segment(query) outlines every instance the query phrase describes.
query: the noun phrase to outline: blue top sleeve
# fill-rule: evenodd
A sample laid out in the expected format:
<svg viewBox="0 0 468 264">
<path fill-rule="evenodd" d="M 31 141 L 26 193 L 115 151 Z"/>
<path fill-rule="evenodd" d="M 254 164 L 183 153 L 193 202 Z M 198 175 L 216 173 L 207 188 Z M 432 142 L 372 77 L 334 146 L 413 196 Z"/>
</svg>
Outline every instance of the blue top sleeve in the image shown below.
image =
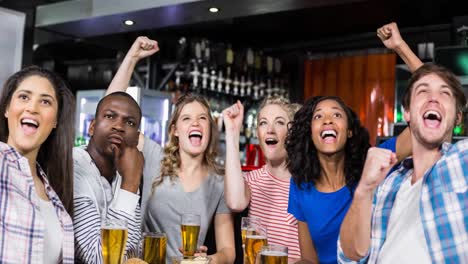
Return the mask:
<svg viewBox="0 0 468 264">
<path fill-rule="evenodd" d="M 295 183 L 291 177 L 290 183 L 290 187 L 288 205 L 288 213 L 292 214 L 298 221 L 306 222 L 305 216 L 304 216 L 302 211 L 299 206 L 298 197 L 300 191 Z"/>
<path fill-rule="evenodd" d="M 396 152 L 396 145 L 397 137 L 393 137 L 378 145 L 379 148 L 382 148 L 390 150 L 393 152 Z"/>
</svg>

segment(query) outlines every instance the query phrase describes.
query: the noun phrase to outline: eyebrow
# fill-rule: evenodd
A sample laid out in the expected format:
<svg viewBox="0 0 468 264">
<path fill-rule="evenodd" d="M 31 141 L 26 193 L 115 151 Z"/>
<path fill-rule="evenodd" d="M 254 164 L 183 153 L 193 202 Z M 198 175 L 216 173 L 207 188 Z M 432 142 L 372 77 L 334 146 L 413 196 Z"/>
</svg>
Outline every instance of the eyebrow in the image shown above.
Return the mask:
<svg viewBox="0 0 468 264">
<path fill-rule="evenodd" d="M 421 83 L 419 84 L 414 88 L 415 90 L 422 86 L 427 87 L 429 86 L 429 84 L 425 82 L 426 83 Z M 439 87 L 446 88 L 447 88 L 451 90 L 451 87 L 449 85 L 445 84 L 443 85 L 442 85 Z"/>
<path fill-rule="evenodd" d="M 21 89 L 16 91 L 19 92 L 23 92 L 28 94 L 32 94 L 33 92 L 29 90 Z M 51 95 L 49 94 L 38 94 L 42 97 L 48 97 L 54 100 L 56 99 Z"/>
<path fill-rule="evenodd" d="M 338 110 L 342 112 L 344 112 L 344 110 L 340 107 L 335 106 L 331 108 L 334 110 Z M 320 111 L 324 110 L 321 108 L 317 108 L 313 113 Z"/>
<path fill-rule="evenodd" d="M 285 119 L 286 121 L 286 117 L 280 116 L 277 117 L 273 120 L 281 119 Z M 265 117 L 260 117 L 259 120 L 268 119 Z"/>
</svg>

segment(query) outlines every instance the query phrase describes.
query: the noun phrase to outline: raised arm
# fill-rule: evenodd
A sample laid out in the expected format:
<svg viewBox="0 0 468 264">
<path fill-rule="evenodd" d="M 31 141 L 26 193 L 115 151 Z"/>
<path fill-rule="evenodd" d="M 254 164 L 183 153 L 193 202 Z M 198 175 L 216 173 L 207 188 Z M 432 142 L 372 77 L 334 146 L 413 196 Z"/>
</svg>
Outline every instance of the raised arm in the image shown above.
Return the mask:
<svg viewBox="0 0 468 264">
<path fill-rule="evenodd" d="M 412 154 L 411 134 L 409 128 L 410 127 L 406 127 L 398 136 L 396 142 L 396 155 L 398 162 L 399 162 L 408 157 Z"/>
<path fill-rule="evenodd" d="M 347 260 L 359 261 L 367 256 L 371 243 L 371 231 L 372 205 L 374 193 L 379 184 L 383 181 L 388 172 L 393 166 L 397 162 L 396 155 L 389 150 L 377 148 L 370 148 L 368 152 L 361 179 L 356 189 L 352 203 L 341 226 L 338 250 L 338 258 L 341 263 L 346 263 Z"/>
<path fill-rule="evenodd" d="M 226 129 L 226 149 L 225 182 L 224 180 L 225 188 L 225 197 L 228 207 L 235 212 L 241 212 L 247 207 L 250 201 L 250 188 L 246 184 L 243 177 L 241 167 L 239 153 L 239 145 L 240 131 L 242 126 L 244 111 L 243 105 L 239 101 L 223 111 L 223 118 Z"/>
<path fill-rule="evenodd" d="M 135 41 L 127 53 L 118 70 L 116 74 L 112 80 L 106 92 L 106 95 L 114 92 L 121 91 L 126 91 L 133 72 L 136 65 L 138 61 L 142 59 L 152 55 L 156 53 L 159 49 L 157 41 L 149 39 L 150 38 L 139 36 Z"/>
<path fill-rule="evenodd" d="M 407 44 L 402 38 L 399 31 L 397 24 L 393 22 L 380 27 L 377 31 L 377 35 L 381 40 L 384 45 L 388 48 L 395 51 L 406 64 L 409 68 L 412 73 L 424 64 L 413 52 Z"/>
</svg>

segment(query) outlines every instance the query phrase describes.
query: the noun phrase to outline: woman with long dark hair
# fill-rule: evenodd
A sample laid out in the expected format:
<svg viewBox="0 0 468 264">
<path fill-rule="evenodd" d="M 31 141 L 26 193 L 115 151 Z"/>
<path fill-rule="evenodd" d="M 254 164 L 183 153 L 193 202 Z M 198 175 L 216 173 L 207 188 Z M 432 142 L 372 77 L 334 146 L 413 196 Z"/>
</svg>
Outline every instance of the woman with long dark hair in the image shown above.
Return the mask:
<svg viewBox="0 0 468 264">
<path fill-rule="evenodd" d="M 288 155 L 288 168 L 292 175 L 290 188 L 288 212 L 294 215 L 298 222 L 299 241 L 302 259 L 309 262 L 332 263 L 337 263 L 337 240 L 341 223 L 351 203 L 353 192 L 360 178 L 367 152 L 370 146 L 368 132 L 361 124 L 357 116 L 339 97 L 329 96 L 319 96 L 308 100 L 295 116 L 286 141 L 286 148 Z M 398 139 L 392 138 L 381 147 L 387 148 L 395 152 L 398 148 L 400 159 L 409 154 L 410 150 L 407 144 L 403 147 L 409 138 L 408 132 L 406 130 Z"/>
<path fill-rule="evenodd" d="M 73 212 L 73 189 L 72 152 L 74 133 L 75 99 L 63 80 L 50 71 L 32 65 L 14 74 L 5 82 L 0 99 L 0 187 L 1 191 L 0 230 L 0 262 L 43 263 L 74 263 L 74 242 L 72 221 L 70 216 Z"/>
</svg>

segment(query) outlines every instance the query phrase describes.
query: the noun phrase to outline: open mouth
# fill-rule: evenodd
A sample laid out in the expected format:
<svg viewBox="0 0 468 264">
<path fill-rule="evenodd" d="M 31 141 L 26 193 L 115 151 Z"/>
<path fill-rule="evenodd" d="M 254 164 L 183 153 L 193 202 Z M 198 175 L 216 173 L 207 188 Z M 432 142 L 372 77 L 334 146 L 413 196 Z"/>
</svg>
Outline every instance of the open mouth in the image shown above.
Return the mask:
<svg viewBox="0 0 468 264">
<path fill-rule="evenodd" d="M 22 129 L 26 135 L 30 135 L 35 134 L 39 126 L 39 122 L 38 122 L 35 120 L 28 118 L 24 118 L 20 120 Z"/>
<path fill-rule="evenodd" d="M 272 146 L 276 145 L 279 141 L 277 139 L 271 138 L 267 138 L 266 140 L 265 138 L 265 143 L 270 146 Z"/>
<path fill-rule="evenodd" d="M 201 144 L 202 136 L 203 138 L 201 131 L 196 130 L 189 132 L 189 139 L 192 145 L 198 146 Z"/>
<path fill-rule="evenodd" d="M 327 129 L 329 130 L 323 130 L 320 135 L 322 139 L 323 140 L 327 143 L 330 143 L 335 142 L 337 135 L 336 131 L 331 129 Z"/>
<path fill-rule="evenodd" d="M 428 110 L 430 111 L 426 111 L 423 116 L 424 124 L 428 127 L 432 128 L 436 128 L 439 127 L 442 118 L 440 113 L 436 111 L 432 110 Z"/>
</svg>

